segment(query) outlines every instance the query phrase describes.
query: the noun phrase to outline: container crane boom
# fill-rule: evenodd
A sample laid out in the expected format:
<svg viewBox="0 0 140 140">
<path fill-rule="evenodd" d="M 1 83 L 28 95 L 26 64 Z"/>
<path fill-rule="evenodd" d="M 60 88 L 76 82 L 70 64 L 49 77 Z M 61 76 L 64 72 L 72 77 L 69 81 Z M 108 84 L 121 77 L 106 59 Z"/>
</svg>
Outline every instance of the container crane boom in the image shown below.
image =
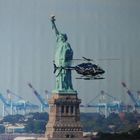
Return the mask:
<svg viewBox="0 0 140 140">
<path fill-rule="evenodd" d="M 127 90 L 127 94 L 128 94 L 135 105 L 136 106 L 140 106 L 139 102 L 137 100 L 132 93 L 128 88 L 124 82 L 122 82 L 122 86 Z"/>
<path fill-rule="evenodd" d="M 0 93 L 0 98 L 1 100 L 4 104 L 5 105 L 8 107 L 12 106 L 11 105 L 11 102 L 9 101 Z"/>
<path fill-rule="evenodd" d="M 103 90 L 101 90 L 101 94 L 103 95 L 104 94 L 111 98 L 115 101 L 117 100 L 116 97 L 113 96 Z"/>
<path fill-rule="evenodd" d="M 7 89 L 7 93 L 10 94 L 14 95 L 14 96 L 18 97 L 18 98 L 23 100 L 24 98 L 18 95 L 11 91 L 12 90 Z"/>
<path fill-rule="evenodd" d="M 16 108 L 21 110 L 22 109 L 26 110 L 27 109 L 37 109 L 38 107 L 38 105 L 33 104 L 28 101 L 24 101 L 26 100 L 22 97 L 18 95 L 11 91 L 12 90 L 7 89 L 7 93 L 10 94 L 11 94 L 19 98 L 21 100 L 19 100 L 15 102 L 14 101 L 14 106 L 15 104 Z"/>
<path fill-rule="evenodd" d="M 30 82 L 29 84 L 28 82 L 28 86 L 32 89 L 34 94 L 38 99 L 43 107 L 48 107 L 48 103 L 46 102 L 44 98 L 42 98 L 42 97 L 35 89 Z"/>
</svg>

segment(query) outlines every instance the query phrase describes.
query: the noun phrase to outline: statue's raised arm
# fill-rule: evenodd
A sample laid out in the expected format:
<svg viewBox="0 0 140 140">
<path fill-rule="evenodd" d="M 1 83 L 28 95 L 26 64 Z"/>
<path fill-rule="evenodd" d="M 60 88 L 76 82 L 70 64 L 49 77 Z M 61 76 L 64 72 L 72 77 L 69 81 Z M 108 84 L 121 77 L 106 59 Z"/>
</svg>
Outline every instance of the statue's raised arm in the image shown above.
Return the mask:
<svg viewBox="0 0 140 140">
<path fill-rule="evenodd" d="M 59 35 L 59 32 L 56 26 L 55 21 L 55 16 L 53 14 L 50 19 L 51 19 L 52 25 L 52 29 L 56 30 L 55 31 L 55 34 L 58 35 Z"/>
</svg>

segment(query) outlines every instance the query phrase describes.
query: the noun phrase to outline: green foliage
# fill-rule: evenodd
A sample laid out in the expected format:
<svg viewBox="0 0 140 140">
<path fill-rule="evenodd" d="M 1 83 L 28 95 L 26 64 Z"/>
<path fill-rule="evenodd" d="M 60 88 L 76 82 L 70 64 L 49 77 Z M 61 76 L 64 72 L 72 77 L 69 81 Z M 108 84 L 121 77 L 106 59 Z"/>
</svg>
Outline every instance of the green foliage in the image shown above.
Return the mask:
<svg viewBox="0 0 140 140">
<path fill-rule="evenodd" d="M 34 120 L 27 122 L 27 123 L 25 127 L 25 131 L 29 133 L 44 133 L 45 131 L 46 121 L 38 120 Z"/>
<path fill-rule="evenodd" d="M 114 113 L 110 114 L 106 119 L 104 115 L 102 115 L 95 113 L 81 113 L 81 122 L 83 126 L 84 131 L 91 131 L 91 132 L 95 131 L 108 133 L 112 132 L 113 133 L 118 133 L 123 132 L 123 136 L 124 135 L 128 134 L 126 132 L 134 133 L 133 132 L 129 130 L 136 130 L 140 116 L 140 114 L 129 113 L 125 113 L 125 116 L 123 120 L 121 119 L 120 119 L 119 115 Z M 47 112 L 40 113 L 36 112 L 37 113 L 31 113 L 25 116 L 21 115 L 11 115 L 5 116 L 1 122 L 1 123 L 6 122 L 8 122 L 12 124 L 19 123 L 23 123 L 25 124 L 25 128 L 27 133 L 44 133 L 46 128 L 45 127 L 48 121 L 48 117 L 49 117 Z M 0 128 L 0 133 L 3 133 L 3 127 Z M 137 134 L 134 135 L 138 135 L 139 131 L 138 132 L 134 132 Z"/>
<path fill-rule="evenodd" d="M 127 132 L 132 129 L 136 129 L 138 125 L 138 123 L 137 123 L 139 119 L 138 116 L 140 116 L 138 113 L 137 115 L 133 113 L 126 113 L 125 118 L 124 120 L 121 120 L 118 114 L 113 113 L 111 114 L 106 118 L 102 115 L 94 113 L 88 113 L 86 114 L 82 113 L 81 116 L 81 121 L 84 127 L 84 131 L 99 131 L 108 133 L 109 132 L 114 132 L 112 133 L 119 132 Z"/>
<path fill-rule="evenodd" d="M 4 117 L 2 122 L 8 122 L 12 124 L 19 123 L 25 122 L 24 121 L 25 117 L 22 115 L 16 114 L 18 115 L 9 115 Z"/>
<path fill-rule="evenodd" d="M 32 117 L 28 119 L 27 123 L 26 121 L 26 125 L 25 128 L 26 132 L 31 133 L 44 133 L 46 128 L 45 127 L 47 123 L 48 119 L 48 113 L 45 112 L 41 113 L 35 112 L 37 113 L 32 113 L 29 115 L 32 115 Z"/>
<path fill-rule="evenodd" d="M 103 123 L 104 125 L 105 119 L 104 115 L 102 115 L 95 113 L 82 113 L 81 116 L 81 120 L 82 124 L 84 127 L 84 131 L 94 131 L 92 130 L 97 131 L 102 131 L 104 128 Z"/>
<path fill-rule="evenodd" d="M 41 112 L 43 113 L 36 112 L 34 113 L 30 113 L 31 116 L 32 114 L 32 118 L 30 119 L 37 120 L 48 120 L 48 116 L 49 117 L 47 112 Z"/>
</svg>

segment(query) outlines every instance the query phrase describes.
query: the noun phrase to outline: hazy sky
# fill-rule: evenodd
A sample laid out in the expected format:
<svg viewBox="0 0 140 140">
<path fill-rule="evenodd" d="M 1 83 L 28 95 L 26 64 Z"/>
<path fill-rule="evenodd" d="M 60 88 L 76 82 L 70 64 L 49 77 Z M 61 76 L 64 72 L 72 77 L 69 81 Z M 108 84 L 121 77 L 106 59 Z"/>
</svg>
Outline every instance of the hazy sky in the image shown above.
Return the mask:
<svg viewBox="0 0 140 140">
<path fill-rule="evenodd" d="M 130 89 L 134 91 L 140 90 L 140 15 L 139 17 L 140 9 L 140 0 L 0 0 L 0 92 L 6 96 L 6 90 L 9 89 L 28 100 L 36 102 L 37 100 L 32 93 L 26 83 L 31 82 L 38 91 L 45 97 L 44 90 L 52 91 L 54 89 L 55 81 L 55 77 L 53 73 L 53 65 L 52 63 L 54 55 L 54 50 L 56 43 L 56 39 L 50 23 L 49 16 L 52 14 L 56 15 L 56 24 L 59 30 L 64 33 L 67 33 L 68 41 L 74 51 L 74 58 L 80 58 L 83 56 L 94 59 L 102 67 L 106 72 L 104 80 L 90 80 L 92 81 L 77 80 L 74 78 L 80 76 L 73 72 L 73 83 L 74 89 L 78 91 L 79 96 L 83 101 L 84 104 L 93 98 L 103 90 L 111 94 L 128 103 L 131 101 L 121 86 L 121 82 L 125 81 Z M 101 62 L 96 60 L 101 58 L 119 58 L 119 61 L 105 61 Z"/>
</svg>

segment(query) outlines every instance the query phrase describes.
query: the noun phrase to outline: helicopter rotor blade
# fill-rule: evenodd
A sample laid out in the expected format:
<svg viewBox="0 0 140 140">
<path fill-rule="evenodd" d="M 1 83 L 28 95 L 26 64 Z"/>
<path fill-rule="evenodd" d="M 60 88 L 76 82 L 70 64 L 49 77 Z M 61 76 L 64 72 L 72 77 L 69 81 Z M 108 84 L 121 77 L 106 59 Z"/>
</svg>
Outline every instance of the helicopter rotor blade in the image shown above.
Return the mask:
<svg viewBox="0 0 140 140">
<path fill-rule="evenodd" d="M 82 57 L 84 60 L 89 61 L 93 61 L 93 59 L 85 58 L 87 57 Z"/>
<path fill-rule="evenodd" d="M 110 61 L 119 60 L 121 59 L 115 58 L 101 58 L 96 60 L 103 61 Z"/>
</svg>

